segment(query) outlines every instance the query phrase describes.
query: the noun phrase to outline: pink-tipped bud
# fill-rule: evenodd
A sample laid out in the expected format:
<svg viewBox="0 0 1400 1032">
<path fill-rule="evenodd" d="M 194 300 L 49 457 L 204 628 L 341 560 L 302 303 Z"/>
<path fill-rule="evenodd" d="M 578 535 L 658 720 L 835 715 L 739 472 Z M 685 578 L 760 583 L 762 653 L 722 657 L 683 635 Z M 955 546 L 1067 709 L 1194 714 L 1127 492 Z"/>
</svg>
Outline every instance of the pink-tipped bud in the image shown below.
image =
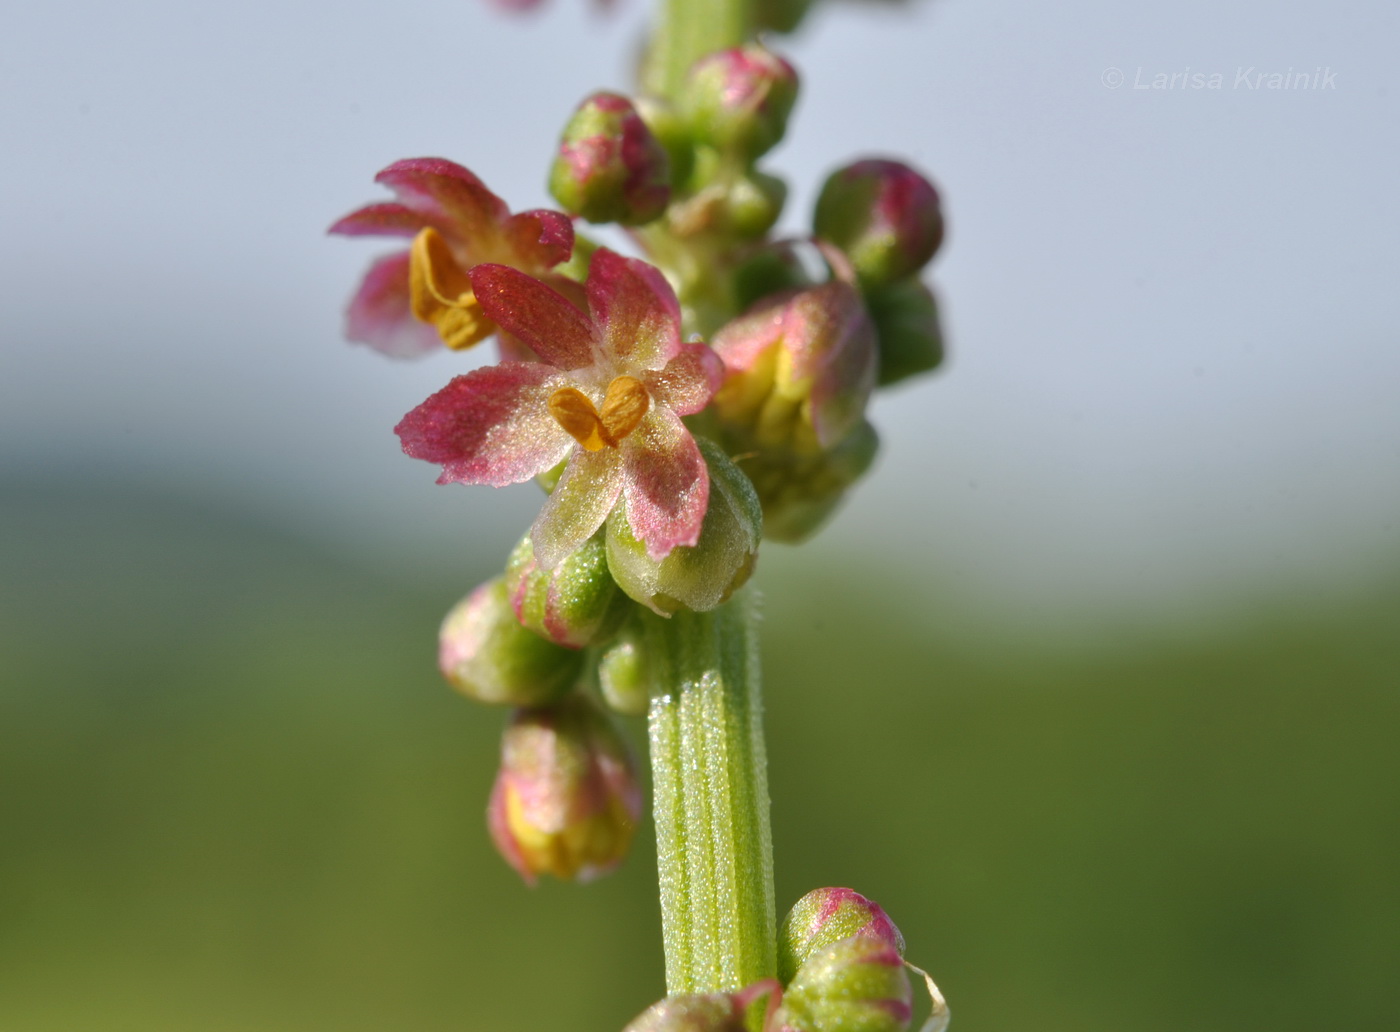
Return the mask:
<svg viewBox="0 0 1400 1032">
<path fill-rule="evenodd" d="M 900 161 L 868 158 L 831 173 L 824 185 L 815 208 L 814 229 L 817 236 L 835 245 L 849 256 L 862 285 L 867 288 L 887 284 L 913 275 L 933 257 L 943 239 L 944 225 L 938 193 L 926 178 Z"/>
<path fill-rule="evenodd" d="M 564 879 L 587 880 L 612 870 L 624 859 L 642 812 L 642 797 L 632 756 L 608 718 L 584 695 L 575 695 L 551 707 L 517 711 L 503 737 L 501 765 L 488 806 L 488 823 L 494 843 L 507 861 L 531 885 L 542 872 Z"/>
<path fill-rule="evenodd" d="M 441 626 L 439 641 L 439 667 L 444 677 L 463 694 L 480 702 L 520 706 L 546 704 L 566 694 L 575 683 L 582 668 L 583 654 L 560 646 L 522 626 L 510 603 L 503 579 L 498 578 L 479 587 L 450 611 Z"/>
<path fill-rule="evenodd" d="M 905 966 L 895 946 L 877 937 L 855 935 L 836 942 L 813 954 L 798 970 L 788 986 L 774 1022 L 784 1032 L 906 1032 L 912 1018 L 912 988 Z"/>
<path fill-rule="evenodd" d="M 730 993 L 680 995 L 668 997 L 651 1006 L 625 1027 L 624 1032 L 746 1032 L 742 1009 Z"/>
<path fill-rule="evenodd" d="M 578 649 L 606 638 L 616 630 L 627 611 L 628 603 L 608 571 L 603 535 L 599 533 L 549 571 L 541 570 L 535 559 L 531 540 L 528 535 L 520 541 L 507 563 L 504 579 L 515 614 L 526 628 L 562 646 Z"/>
<path fill-rule="evenodd" d="M 626 225 L 641 225 L 661 215 L 671 199 L 669 155 L 628 99 L 615 93 L 599 92 L 586 99 L 577 109 L 564 130 L 550 176 L 549 189 L 566 211 L 595 223 L 617 222 Z"/>
<path fill-rule="evenodd" d="M 728 376 L 713 402 L 728 434 L 744 427 L 753 448 L 787 447 L 810 453 L 834 446 L 860 423 L 875 382 L 878 358 L 874 330 L 858 291 L 845 281 L 834 280 L 823 285 L 769 297 L 723 327 L 714 337 L 711 345 L 724 361 Z"/>
<path fill-rule="evenodd" d="M 778 946 L 779 977 L 785 983 L 791 981 L 799 968 L 816 953 L 837 941 L 856 935 L 875 939 L 890 945 L 902 956 L 905 946 L 902 934 L 879 905 L 849 888 L 832 887 L 814 890 L 803 897 L 792 907 L 779 929 Z"/>
<path fill-rule="evenodd" d="M 758 43 L 712 53 L 700 59 L 691 69 L 683 101 L 695 140 L 750 162 L 765 153 L 782 139 L 797 94 L 798 78 L 793 66 Z"/>
</svg>

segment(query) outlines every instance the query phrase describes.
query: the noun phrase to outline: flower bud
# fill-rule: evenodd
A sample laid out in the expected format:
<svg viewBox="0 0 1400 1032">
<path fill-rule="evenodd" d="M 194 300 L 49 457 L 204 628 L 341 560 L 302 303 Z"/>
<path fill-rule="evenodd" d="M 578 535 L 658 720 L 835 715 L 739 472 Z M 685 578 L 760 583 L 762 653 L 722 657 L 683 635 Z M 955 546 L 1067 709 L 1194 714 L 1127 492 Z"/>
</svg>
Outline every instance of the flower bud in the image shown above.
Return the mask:
<svg viewBox="0 0 1400 1032">
<path fill-rule="evenodd" d="M 905 946 L 903 936 L 879 905 L 849 888 L 821 888 L 808 893 L 796 903 L 785 918 L 779 931 L 778 944 L 779 978 L 785 983 L 791 981 L 799 967 L 816 953 L 838 941 L 854 935 L 861 935 L 890 944 L 902 957 Z"/>
<path fill-rule="evenodd" d="M 787 195 L 787 184 L 780 178 L 758 171 L 751 171 L 728 182 L 724 195 L 724 225 L 737 237 L 748 240 L 762 236 L 776 223 L 781 214 Z"/>
<path fill-rule="evenodd" d="M 747 1032 L 741 1008 L 732 995 L 721 993 L 670 996 L 654 1004 L 625 1027 L 624 1032 Z"/>
<path fill-rule="evenodd" d="M 861 421 L 875 381 L 877 358 L 875 332 L 855 287 L 835 279 L 820 286 L 770 297 L 726 325 L 715 335 L 712 344 L 729 372 L 713 403 L 729 434 L 742 432 L 751 448 L 788 447 L 807 454 L 831 447 L 851 433 Z"/>
<path fill-rule="evenodd" d="M 893 944 L 876 937 L 856 935 L 838 941 L 813 954 L 798 970 L 788 986 L 776 1019 L 778 1027 L 788 1032 L 906 1032 L 912 1016 L 912 988 L 901 957 Z"/>
<path fill-rule="evenodd" d="M 536 562 L 532 544 L 528 535 L 520 541 L 508 560 L 504 579 L 513 609 L 521 624 L 530 630 L 560 645 L 576 649 L 603 639 L 615 631 L 627 610 L 628 602 L 608 572 L 603 534 L 599 533 L 549 571 L 541 570 Z"/>
<path fill-rule="evenodd" d="M 493 840 L 504 858 L 532 885 L 541 872 L 563 879 L 589 880 L 616 867 L 625 856 L 642 811 L 642 798 L 633 760 L 608 718 L 585 696 L 575 694 L 552 707 L 518 710 L 504 734 L 499 771 L 488 806 L 488 823 Z"/>
<path fill-rule="evenodd" d="M 944 346 L 936 298 L 928 287 L 913 278 L 870 291 L 865 298 L 876 329 L 879 357 L 878 386 L 887 386 L 911 376 L 930 371 L 940 365 L 944 357 Z"/>
<path fill-rule="evenodd" d="M 784 136 L 787 120 L 796 99 L 798 82 L 796 71 L 788 62 L 756 43 L 708 54 L 692 66 L 683 96 L 687 115 L 696 140 L 750 161 L 770 150 Z"/>
<path fill-rule="evenodd" d="M 681 188 L 689 181 L 695 161 L 694 142 L 687 122 L 673 104 L 658 98 L 645 96 L 636 98 L 634 103 L 637 111 L 652 134 L 666 151 L 669 161 L 670 181 L 673 188 Z"/>
<path fill-rule="evenodd" d="M 616 712 L 630 716 L 641 716 L 647 712 L 651 693 L 650 671 L 639 629 L 635 621 L 629 621 L 602 653 L 598 660 L 597 673 L 599 691 L 606 703 Z"/>
<path fill-rule="evenodd" d="M 838 170 L 827 178 L 817 202 L 814 217 L 815 235 L 835 245 L 849 257 L 864 288 L 887 284 L 913 275 L 931 259 L 943 239 L 944 227 L 938 194 L 930 182 L 907 165 L 893 160 L 867 159 Z"/>
<path fill-rule="evenodd" d="M 878 437 L 870 423 L 864 421 L 830 450 L 812 454 L 783 449 L 757 453 L 746 458 L 744 466 L 761 500 L 764 516 L 764 534 L 768 539 L 788 543 L 800 542 L 812 534 L 833 514 L 848 490 L 870 467 L 878 450 Z"/>
<path fill-rule="evenodd" d="M 478 588 L 449 612 L 439 632 L 439 666 L 445 678 L 458 690 L 479 702 L 515 705 L 542 705 L 567 694 L 581 673 L 583 654 L 557 645 L 521 625 L 509 601 L 504 580 L 498 577 Z"/>
<path fill-rule="evenodd" d="M 713 609 L 728 599 L 747 580 L 752 571 L 761 534 L 762 510 L 752 484 L 717 445 L 703 438 L 695 438 L 709 470 L 709 499 L 699 539 L 695 546 L 677 546 L 659 562 L 648 555 L 645 544 L 636 537 L 627 520 L 624 506 L 616 506 L 606 522 L 607 562 L 616 582 L 630 597 L 664 616 L 685 608 L 700 612 Z"/>
<path fill-rule="evenodd" d="M 812 286 L 813 282 L 804 265 L 795 245 L 790 241 L 776 241 L 762 246 L 746 254 L 734 270 L 733 285 L 736 306 L 743 311 L 772 295 Z"/>
<path fill-rule="evenodd" d="M 601 91 L 586 99 L 575 112 L 562 134 L 559 151 L 550 174 L 550 191 L 568 213 L 578 215 L 593 223 L 616 222 L 626 225 L 639 225 L 653 220 L 664 211 L 670 199 L 670 170 L 667 152 L 626 97 Z"/>
</svg>

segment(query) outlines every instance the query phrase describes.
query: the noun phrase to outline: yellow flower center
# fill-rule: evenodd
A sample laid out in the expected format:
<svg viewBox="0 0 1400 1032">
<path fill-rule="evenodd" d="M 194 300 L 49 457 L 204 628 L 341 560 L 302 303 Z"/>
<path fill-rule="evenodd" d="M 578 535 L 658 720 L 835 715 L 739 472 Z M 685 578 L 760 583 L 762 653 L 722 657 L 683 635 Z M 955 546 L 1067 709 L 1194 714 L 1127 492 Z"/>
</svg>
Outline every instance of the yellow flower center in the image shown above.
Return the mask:
<svg viewBox="0 0 1400 1032">
<path fill-rule="evenodd" d="M 605 447 L 615 447 L 637 428 L 649 407 L 650 397 L 644 385 L 634 377 L 618 376 L 609 384 L 600 411 L 584 393 L 572 387 L 561 388 L 553 392 L 548 401 L 549 410 L 559 424 L 588 451 L 597 451 Z"/>
<path fill-rule="evenodd" d="M 415 317 L 434 326 L 445 344 L 456 351 L 469 348 L 494 332 L 496 327 L 485 315 L 475 297 L 467 273 L 460 267 L 446 242 L 436 230 L 426 227 L 415 237 L 410 250 L 410 307 Z"/>
</svg>

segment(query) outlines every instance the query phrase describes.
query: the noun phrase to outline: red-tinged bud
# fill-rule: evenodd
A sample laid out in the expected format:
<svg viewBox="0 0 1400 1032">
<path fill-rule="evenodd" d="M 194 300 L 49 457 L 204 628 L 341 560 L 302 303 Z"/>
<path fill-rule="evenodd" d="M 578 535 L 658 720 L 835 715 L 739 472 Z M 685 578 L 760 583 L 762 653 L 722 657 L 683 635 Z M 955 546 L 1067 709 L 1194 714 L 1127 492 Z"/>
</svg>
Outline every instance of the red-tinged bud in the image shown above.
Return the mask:
<svg viewBox="0 0 1400 1032">
<path fill-rule="evenodd" d="M 798 77 L 791 64 L 756 43 L 703 56 L 691 69 L 682 102 L 696 140 L 749 162 L 765 153 L 781 140 L 797 95 Z"/>
<path fill-rule="evenodd" d="M 788 986 L 775 1022 L 783 1032 L 905 1032 L 912 1018 L 912 987 L 902 959 L 894 945 L 875 937 L 856 935 L 838 941 L 813 954 L 798 970 Z"/>
<path fill-rule="evenodd" d="M 888 284 L 915 274 L 935 255 L 945 232 L 938 193 L 927 179 L 902 162 L 879 159 L 860 160 L 829 175 L 816 204 L 813 231 L 848 255 L 864 288 Z"/>
<path fill-rule="evenodd" d="M 562 135 L 558 153 L 550 174 L 550 190 L 566 211 L 596 223 L 615 222 L 627 225 L 641 225 L 661 215 L 671 199 L 671 174 L 668 153 L 627 98 L 602 91 L 586 99 L 575 112 Z"/>
<path fill-rule="evenodd" d="M 705 612 L 723 603 L 748 580 L 753 568 L 762 531 L 763 514 L 752 484 L 718 446 L 703 438 L 695 438 L 709 471 L 709 498 L 699 539 L 695 546 L 677 546 L 662 560 L 654 560 L 627 520 L 625 506 L 616 506 L 605 523 L 608 566 L 619 586 L 634 600 L 667 617 L 683 608 Z"/>
<path fill-rule="evenodd" d="M 796 903 L 785 918 L 779 931 L 778 944 L 779 977 L 785 983 L 791 981 L 800 966 L 816 953 L 838 941 L 854 935 L 862 935 L 891 945 L 902 957 L 905 946 L 902 934 L 879 905 L 849 888 L 821 888 L 808 893 Z"/>
<path fill-rule="evenodd" d="M 488 807 L 488 823 L 494 842 L 506 860 L 532 885 L 541 872 L 563 879 L 587 880 L 614 869 L 626 854 L 642 812 L 642 796 L 633 761 L 626 745 L 608 719 L 585 695 L 574 695 L 551 707 L 527 709 L 517 712 L 504 734 L 501 765 Z"/>
<path fill-rule="evenodd" d="M 849 284 L 836 279 L 823 285 L 768 298 L 722 328 L 711 343 L 725 363 L 727 376 L 713 403 L 730 436 L 742 429 L 747 438 L 740 450 L 786 447 L 810 454 L 834 446 L 860 423 L 876 379 L 877 357 L 875 333 L 858 291 Z"/>
<path fill-rule="evenodd" d="M 670 996 L 651 1006 L 628 1025 L 623 1032 L 748 1032 L 752 1026 L 771 1030 L 777 1002 L 781 995 L 781 987 L 773 979 L 763 979 L 733 993 L 689 994 Z M 746 1018 L 753 1018 L 752 1025 Z"/>
<path fill-rule="evenodd" d="M 878 386 L 887 386 L 909 377 L 935 369 L 943 362 L 945 351 L 937 302 L 932 290 L 915 279 L 909 279 L 868 292 L 866 300 L 877 334 L 879 357 Z"/>
<path fill-rule="evenodd" d="M 498 578 L 480 586 L 446 615 L 439 637 L 439 666 L 445 678 L 462 693 L 480 702 L 520 706 L 547 704 L 569 692 L 582 670 L 583 653 L 561 647 L 522 626 L 511 606 L 503 579 Z"/>
<path fill-rule="evenodd" d="M 624 1032 L 747 1032 L 742 1009 L 730 994 L 715 993 L 670 996 L 654 1004 L 625 1027 Z"/>
<path fill-rule="evenodd" d="M 577 649 L 607 638 L 617 629 L 630 604 L 617 586 L 608 570 L 603 535 L 599 533 L 549 571 L 541 570 L 536 562 L 532 544 L 528 535 L 520 541 L 508 560 L 504 579 L 512 606 L 518 619 L 526 628 L 560 645 Z"/>
</svg>

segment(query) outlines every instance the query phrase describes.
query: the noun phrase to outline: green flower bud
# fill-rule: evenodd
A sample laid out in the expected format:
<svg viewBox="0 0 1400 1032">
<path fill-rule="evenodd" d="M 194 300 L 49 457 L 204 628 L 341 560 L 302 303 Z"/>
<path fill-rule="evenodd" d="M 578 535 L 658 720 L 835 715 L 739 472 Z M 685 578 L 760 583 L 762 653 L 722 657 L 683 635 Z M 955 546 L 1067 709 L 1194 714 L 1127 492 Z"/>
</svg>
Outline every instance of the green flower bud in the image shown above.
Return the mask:
<svg viewBox="0 0 1400 1032">
<path fill-rule="evenodd" d="M 654 1004 L 625 1027 L 624 1032 L 747 1032 L 743 1017 L 743 1010 L 731 994 L 716 993 L 670 996 Z"/>
<path fill-rule="evenodd" d="M 800 542 L 820 528 L 837 508 L 848 490 L 871 466 L 878 450 L 878 436 L 869 422 L 863 422 L 831 449 L 814 454 L 777 449 L 756 454 L 745 458 L 744 468 L 752 480 L 762 502 L 764 517 L 764 534 L 768 539 L 788 543 Z"/>
<path fill-rule="evenodd" d="M 865 297 L 877 334 L 879 358 L 878 385 L 887 386 L 911 376 L 930 371 L 939 366 L 944 359 L 944 347 L 936 298 L 930 289 L 914 278 L 870 291 Z"/>
<path fill-rule="evenodd" d="M 752 571 L 761 534 L 762 512 L 752 484 L 717 445 L 703 438 L 695 438 L 709 470 L 709 500 L 697 545 L 676 547 L 660 561 L 650 558 L 645 545 L 634 535 L 625 515 L 625 506 L 615 506 L 606 523 L 607 562 L 615 580 L 630 597 L 664 616 L 685 608 L 697 611 L 711 610 L 725 601 L 747 580 Z"/>
<path fill-rule="evenodd" d="M 745 256 L 735 270 L 733 283 L 736 306 L 742 311 L 771 296 L 814 285 L 792 243 L 779 241 L 766 245 Z"/>
<path fill-rule="evenodd" d="M 482 585 L 449 612 L 441 628 L 439 640 L 439 666 L 446 680 L 466 696 L 485 703 L 513 705 L 540 705 L 559 699 L 572 688 L 582 669 L 583 653 L 556 645 L 522 626 L 511 606 L 503 578 L 497 578 Z"/>
<path fill-rule="evenodd" d="M 777 177 L 756 171 L 751 171 L 745 175 L 736 178 L 728 184 L 724 195 L 725 203 L 724 212 L 726 225 L 732 233 L 742 239 L 752 239 L 762 236 L 776 223 L 781 214 L 787 195 L 787 184 Z"/>
<path fill-rule="evenodd" d="M 944 226 L 938 194 L 930 182 L 907 165 L 892 160 L 872 159 L 856 162 L 829 175 L 817 201 L 814 218 L 815 235 L 832 243 L 849 257 L 864 289 L 884 285 L 913 275 L 931 259 L 943 239 Z"/>
<path fill-rule="evenodd" d="M 637 111 L 653 135 L 665 150 L 669 158 L 671 186 L 679 190 L 689 181 L 695 161 L 694 144 L 687 121 L 669 102 L 653 97 L 640 97 L 634 102 Z"/>
<path fill-rule="evenodd" d="M 800 966 L 818 952 L 838 941 L 854 935 L 861 935 L 890 944 L 902 957 L 905 946 L 903 936 L 879 905 L 851 889 L 838 887 L 813 890 L 796 903 L 783 921 L 778 938 L 779 978 L 785 983 L 790 982 Z"/>
<path fill-rule="evenodd" d="M 521 624 L 557 644 L 577 649 L 606 638 L 615 631 L 626 613 L 629 604 L 608 572 L 603 536 L 600 532 L 551 570 L 540 570 L 535 560 L 532 544 L 528 535 L 520 541 L 508 560 L 504 579 L 512 606 Z"/>
<path fill-rule="evenodd" d="M 815 953 L 799 968 L 788 987 L 777 1015 L 778 1027 L 791 1032 L 906 1032 L 912 1016 L 912 989 L 903 961 L 893 945 L 876 937 L 856 935 L 838 941 Z"/>
<path fill-rule="evenodd" d="M 637 716 L 645 715 L 648 709 L 651 691 L 650 674 L 640 633 L 635 621 L 629 621 L 599 657 L 597 668 L 598 687 L 603 698 L 612 709 L 624 715 Z"/>
<path fill-rule="evenodd" d="M 682 102 L 696 140 L 750 162 L 771 149 L 784 135 L 789 115 L 797 97 L 797 74 L 789 63 L 756 43 L 703 56 L 691 69 Z"/>
<path fill-rule="evenodd" d="M 660 216 L 670 201 L 671 170 L 667 152 L 626 97 L 601 91 L 586 99 L 575 112 L 564 131 L 550 177 L 550 191 L 566 211 L 596 223 L 617 222 L 626 225 L 640 225 Z"/>
<path fill-rule="evenodd" d="M 553 706 L 517 711 L 504 735 L 500 768 L 488 808 L 488 824 L 493 840 L 504 858 L 531 884 L 541 872 L 568 880 L 587 880 L 614 869 L 625 856 L 642 814 L 642 793 L 630 751 L 608 718 L 586 695 L 576 694 Z"/>
</svg>

